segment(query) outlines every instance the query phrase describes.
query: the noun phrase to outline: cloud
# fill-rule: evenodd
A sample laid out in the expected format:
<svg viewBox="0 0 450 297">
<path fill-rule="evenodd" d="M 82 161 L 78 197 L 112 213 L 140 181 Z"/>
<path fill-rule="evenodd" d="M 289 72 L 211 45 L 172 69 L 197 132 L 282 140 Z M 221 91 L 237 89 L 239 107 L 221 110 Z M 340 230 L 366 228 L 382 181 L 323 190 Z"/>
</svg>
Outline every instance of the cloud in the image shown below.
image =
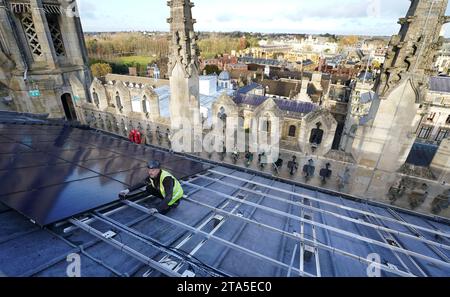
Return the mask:
<svg viewBox="0 0 450 297">
<path fill-rule="evenodd" d="M 84 0 L 81 1 L 79 0 L 77 4 L 79 9 L 81 18 L 88 20 L 94 20 L 98 18 L 97 13 L 97 7 L 92 2 Z"/>
<path fill-rule="evenodd" d="M 411 2 L 407 0 L 280 0 L 193 0 L 195 4 L 192 15 L 198 20 L 195 29 L 199 31 L 242 31 L 274 33 L 325 33 L 377 35 L 389 35 L 396 34 L 399 28 L 398 18 L 405 16 Z M 166 19 L 169 15 L 169 10 L 164 1 L 130 0 L 125 4 L 122 0 L 96 0 L 94 5 L 93 0 L 78 0 L 84 29 L 88 31 L 137 30 L 169 30 Z"/>
<path fill-rule="evenodd" d="M 293 21 L 300 21 L 309 18 L 324 18 L 330 19 L 353 18 L 358 18 L 367 17 L 368 13 L 368 5 L 363 1 L 359 1 L 347 0 L 332 4 L 323 2 L 319 2 L 315 5 L 307 4 L 300 3 L 298 8 L 292 12 L 287 11 L 284 16 Z"/>
</svg>

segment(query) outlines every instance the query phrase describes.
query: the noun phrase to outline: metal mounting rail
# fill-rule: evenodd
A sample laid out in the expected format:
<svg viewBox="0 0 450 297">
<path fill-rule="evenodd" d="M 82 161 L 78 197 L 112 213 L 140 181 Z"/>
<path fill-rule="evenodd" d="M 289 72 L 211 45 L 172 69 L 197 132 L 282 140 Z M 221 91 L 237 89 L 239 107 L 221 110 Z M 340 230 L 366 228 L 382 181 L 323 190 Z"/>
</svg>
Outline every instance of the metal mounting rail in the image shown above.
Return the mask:
<svg viewBox="0 0 450 297">
<path fill-rule="evenodd" d="M 429 247 L 438 255 L 445 261 L 450 262 L 450 258 L 446 255 L 434 245 L 430 245 Z M 403 217 L 402 217 L 395 211 L 391 209 L 388 209 L 389 212 L 395 217 L 399 220 L 404 221 Z M 412 227 L 407 227 L 409 230 L 415 234 L 417 234 L 420 238 L 424 238 L 424 236 L 422 234 Z"/>
<path fill-rule="evenodd" d="M 242 221 L 253 224 L 262 228 L 281 234 L 294 240 L 313 245 L 315 244 L 312 240 L 306 239 L 301 240 L 300 237 L 288 232 L 276 228 L 265 224 L 259 223 L 241 216 L 235 215 L 228 212 L 188 198 L 184 198 L 184 200 L 209 208 L 215 211 Z M 363 257 L 358 256 L 342 250 L 328 246 L 317 241 L 317 246 L 334 254 L 339 254 L 353 259 L 359 262 L 379 268 L 383 270 L 400 276 L 411 277 L 415 275 L 392 269 L 386 265 L 375 263 Z M 158 214 L 156 216 L 162 220 L 184 228 L 193 232 L 197 232 L 197 230 L 193 227 L 169 218 Z M 248 250 L 234 244 L 231 244 L 225 240 L 216 237 L 215 241 L 239 250 L 243 250 L 246 254 Z M 150 213 L 150 210 L 146 208 L 128 201 L 123 202 L 138 209 L 145 213 Z M 302 276 L 309 276 L 314 277 L 316 276 L 299 270 L 300 269 L 293 269 L 296 271 Z M 285 269 L 287 265 L 285 264 L 269 258 L 268 261 L 273 262 L 277 265 L 281 264 Z M 256 256 L 257 258 L 259 254 L 249 251 L 251 256 Z M 204 233 L 197 233 L 207 238 L 208 233 L 202 232 Z M 263 256 L 265 261 L 267 257 Z"/>
<path fill-rule="evenodd" d="M 154 216 L 163 221 L 167 222 L 196 234 L 203 237 L 216 242 L 220 243 L 233 249 L 237 250 L 254 257 L 260 259 L 277 266 L 289 269 L 289 265 L 286 264 L 274 259 L 253 251 L 218 237 L 197 229 L 191 226 L 181 222 L 160 214 L 154 214 Z M 123 203 L 127 204 L 145 213 L 150 213 L 152 212 L 148 209 L 132 202 L 128 201 L 123 201 Z M 305 273 L 304 272 L 302 276 L 315 276 Z M 300 273 L 300 269 L 293 268 L 294 271 Z"/>
<path fill-rule="evenodd" d="M 113 214 L 117 213 L 123 210 L 128 208 L 128 206 L 124 205 L 120 207 L 119 207 L 105 213 L 104 214 L 104 215 L 109 216 Z M 74 225 L 68 227 L 63 230 L 63 233 L 70 233 L 80 228 Z M 95 218 L 91 218 L 83 222 L 88 225 L 96 221 L 96 219 Z M 144 201 L 149 199 L 151 197 L 147 197 L 140 199 L 137 201 L 136 202 L 140 203 Z M 101 210 L 105 208 L 101 208 L 96 211 L 103 211 Z"/>
<path fill-rule="evenodd" d="M 405 256 L 407 256 L 409 261 L 415 266 L 422 275 L 423 277 L 427 277 L 427 275 L 412 257 L 408 255 Z M 398 260 L 402 265 L 403 267 L 409 271 L 410 271 L 410 268 L 408 266 L 401 258 L 398 254 L 399 253 L 395 252 L 393 253 Z M 377 230 L 377 232 L 382 240 L 386 243 L 389 244 L 389 243 L 385 235 L 383 235 L 381 231 Z M 392 237 L 390 238 L 394 244 L 398 246 L 404 248 L 395 238 Z M 370 221 L 371 220 L 376 220 L 375 218 L 371 218 L 366 216 L 366 219 Z"/>
<path fill-rule="evenodd" d="M 137 251 L 128 246 L 117 241 L 112 238 L 108 238 L 104 237 L 102 233 L 96 229 L 95 229 L 88 225 L 78 220 L 74 219 L 68 220 L 73 224 L 85 231 L 101 240 L 115 248 L 126 253 L 141 262 L 157 270 L 163 274 L 168 276 L 175 277 L 181 277 L 181 275 L 171 270 L 157 262 Z"/>
<path fill-rule="evenodd" d="M 374 263 L 364 258 L 350 253 L 318 242 L 315 243 L 313 240 L 307 239 L 303 236 L 305 233 L 298 234 L 294 233 L 290 233 L 286 231 L 276 228 L 272 226 L 260 223 L 247 218 L 232 214 L 228 212 L 186 197 L 184 200 L 206 208 L 208 208 L 216 212 L 233 218 L 239 220 L 246 222 L 279 234 L 299 242 L 304 246 L 306 244 L 313 246 L 316 244 L 318 248 L 328 251 L 333 254 L 338 254 L 368 265 L 375 265 Z M 396 271 L 391 269 L 387 266 L 379 265 L 380 269 L 389 272 L 402 276 L 410 277 L 414 276 L 413 274 Z M 301 263 L 303 258 L 300 258 Z M 299 265 L 302 267 L 302 264 Z"/>
<path fill-rule="evenodd" d="M 272 188 L 272 190 L 289 194 L 302 198 L 307 198 L 320 203 L 325 204 L 336 207 L 336 208 L 350 211 L 358 213 L 364 215 L 375 217 L 405 226 L 408 226 L 440 236 L 450 238 L 450 233 L 447 233 L 430 229 L 425 227 L 420 226 L 409 223 L 407 223 L 388 217 L 380 215 L 354 208 L 345 206 L 335 203 L 313 197 L 309 195 L 297 193 L 293 193 L 289 191 L 283 189 L 277 188 Z M 237 180 L 247 180 L 242 178 L 237 177 L 217 171 L 213 170 L 207 170 L 212 173 L 224 176 Z M 262 187 L 271 188 L 266 185 L 261 183 L 254 182 L 250 182 Z"/>
<path fill-rule="evenodd" d="M 110 226 L 118 229 L 130 236 L 146 244 L 150 247 L 158 250 L 161 252 L 171 256 L 175 258 L 181 262 L 185 262 L 185 259 L 181 256 L 172 251 L 168 248 L 161 248 L 156 246 L 155 243 L 159 245 L 164 246 L 162 243 L 154 239 L 153 239 L 137 230 L 129 227 L 121 223 L 97 213 L 94 214 L 94 216 L 100 221 Z M 162 264 L 165 262 L 161 260 L 157 262 Z M 196 264 L 192 263 L 190 264 L 196 267 Z M 174 269 L 175 272 L 178 272 L 179 270 Z M 218 275 L 214 273 L 214 276 L 220 276 Z M 220 273 L 226 275 L 226 274 L 222 272 Z"/>
<path fill-rule="evenodd" d="M 299 266 L 301 271 L 304 271 L 304 260 L 305 252 L 304 235 L 305 229 L 304 222 L 300 222 L 300 235 L 299 233 L 300 239 L 300 251 Z M 301 217 L 305 216 L 304 215 L 304 210 L 302 207 L 300 213 Z"/>
<path fill-rule="evenodd" d="M 321 276 L 321 272 L 320 261 L 319 251 L 317 247 L 315 247 L 314 250 L 315 257 L 316 263 L 316 272 L 319 277 Z M 317 246 L 317 245 L 316 226 L 312 225 L 313 241 L 314 239 L 315 246 Z M 314 217 L 314 215 L 311 216 L 311 221 L 313 221 Z M 317 190 L 316 192 L 315 191 L 317 197 Z"/>
<path fill-rule="evenodd" d="M 188 235 L 184 237 L 185 238 L 174 247 L 177 249 L 179 249 L 186 245 L 193 237 L 194 235 L 193 233 L 189 233 Z M 214 218 L 214 214 L 207 217 L 206 216 L 202 223 L 200 223 L 198 227 L 195 228 L 200 229 L 201 229 L 205 226 Z M 200 189 L 197 189 L 186 195 L 192 195 L 200 191 Z M 226 201 L 222 207 L 223 208 L 224 208 L 229 205 L 230 201 Z M 169 257 L 165 256 L 158 262 L 162 262 L 168 259 L 168 258 Z M 214 184 L 214 182 L 210 182 L 203 186 L 207 187 L 213 184 Z M 177 266 L 174 270 L 178 271 L 181 267 L 180 264 L 177 265 Z M 198 177 L 195 177 L 190 179 L 190 181 L 194 181 L 198 179 Z M 188 257 L 192 257 L 196 252 L 192 253 L 192 251 Z M 236 190 L 233 194 L 239 191 L 240 190 Z M 224 176 L 220 179 L 225 178 Z"/>
<path fill-rule="evenodd" d="M 189 255 L 193 256 L 207 243 L 207 239 L 203 239 L 194 249 L 193 248 Z M 225 224 L 227 220 L 224 217 L 217 226 L 208 234 L 213 235 L 219 231 L 221 227 Z M 242 203 L 237 203 L 231 212 L 231 213 L 235 214 L 234 213 L 238 208 L 242 206 Z M 222 205 L 221 209 L 225 209 L 230 203 L 228 199 L 223 206 Z M 205 221 L 205 223 L 209 223 L 215 216 L 214 212 L 210 217 L 209 221 Z M 179 264 L 178 267 L 174 270 L 177 271 L 182 267 Z M 234 193 L 240 193 L 240 190 L 239 190 Z M 245 200 L 249 197 L 244 197 L 243 200 Z"/>
<path fill-rule="evenodd" d="M 323 224 L 304 219 L 297 216 L 285 213 L 281 211 L 264 206 L 259 205 L 248 201 L 243 201 L 244 204 L 258 208 L 266 211 L 283 217 L 287 217 L 313 225 L 351 238 L 356 239 L 383 247 L 393 251 L 397 251 L 406 254 L 417 257 L 436 264 L 441 265 L 445 267 L 450 268 L 450 263 L 427 256 L 411 251 L 389 245 L 366 237 L 333 227 Z M 183 184 L 188 185 L 192 187 L 201 187 L 204 191 L 209 191 L 218 195 L 232 200 L 239 201 L 235 198 L 225 194 L 187 182 L 183 182 Z"/>
<path fill-rule="evenodd" d="M 290 277 L 291 275 L 293 264 L 294 266 L 295 256 L 298 248 L 298 244 L 296 244 L 294 248 L 294 250 L 291 258 L 290 265 L 287 275 L 287 277 Z"/>
<path fill-rule="evenodd" d="M 429 240 L 423 237 L 419 237 L 383 226 L 382 225 L 368 222 L 341 215 L 334 212 L 328 210 L 324 210 L 313 206 L 306 205 L 302 203 L 288 200 L 270 194 L 266 194 L 265 197 L 278 201 L 297 206 L 317 212 L 333 216 L 346 221 L 365 226 L 390 233 L 400 236 L 406 237 L 410 239 L 418 241 L 437 247 L 445 249 L 450 250 L 450 246 Z M 229 186 L 235 188 L 240 188 L 236 185 L 235 185 L 220 181 L 216 179 L 204 176 L 199 176 L 199 178 L 214 181 L 221 184 Z M 256 194 L 260 193 L 255 191 L 248 189 L 243 188 L 242 190 L 252 193 Z M 315 200 L 319 200 L 318 198 Z"/>
</svg>

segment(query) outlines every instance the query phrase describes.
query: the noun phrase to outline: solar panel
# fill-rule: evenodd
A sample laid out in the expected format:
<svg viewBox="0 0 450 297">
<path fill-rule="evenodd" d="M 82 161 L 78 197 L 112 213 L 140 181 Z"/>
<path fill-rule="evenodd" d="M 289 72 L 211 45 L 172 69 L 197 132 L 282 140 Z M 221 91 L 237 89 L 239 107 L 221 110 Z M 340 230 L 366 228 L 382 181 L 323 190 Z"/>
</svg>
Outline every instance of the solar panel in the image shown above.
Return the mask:
<svg viewBox="0 0 450 297">
<path fill-rule="evenodd" d="M 33 220 L 38 224 L 44 226 L 73 216 L 110 203 L 117 200 L 117 193 L 125 188 L 123 184 L 105 177 L 95 177 L 87 179 L 80 180 L 64 184 L 60 184 L 32 191 L 28 191 L 0 197 L 1 201 L 5 204 Z"/>
<path fill-rule="evenodd" d="M 64 127 L 17 125 L 1 125 L 0 130 L 0 202 L 28 217 L 39 225 L 43 226 L 54 223 L 108 204 L 118 200 L 117 193 L 147 176 L 146 162 L 153 159 L 159 160 L 164 168 L 173 173 L 178 179 L 204 171 L 210 167 L 180 156 L 147 147 L 136 145 L 124 140 L 104 135 L 95 134 L 88 131 Z M 15 131 L 12 136 L 9 131 Z"/>
<path fill-rule="evenodd" d="M 22 144 L 16 143 L 2 143 L 2 144 L 0 147 L 0 154 L 9 154 L 12 152 L 29 152 L 33 150 L 29 147 Z"/>
<path fill-rule="evenodd" d="M 61 163 L 67 163 L 63 160 L 55 157 L 42 152 L 21 152 L 23 153 L 11 154 L 0 154 L 0 170 L 23 168 Z"/>
<path fill-rule="evenodd" d="M 37 189 L 51 185 L 55 185 L 83 179 L 100 175 L 99 174 L 78 166 L 68 163 L 60 164 L 48 166 L 42 166 L 0 171 L 0 185 L 1 183 L 0 192 L 0 200 L 4 199 L 3 195 L 19 192 L 28 191 L 33 191 Z"/>
</svg>

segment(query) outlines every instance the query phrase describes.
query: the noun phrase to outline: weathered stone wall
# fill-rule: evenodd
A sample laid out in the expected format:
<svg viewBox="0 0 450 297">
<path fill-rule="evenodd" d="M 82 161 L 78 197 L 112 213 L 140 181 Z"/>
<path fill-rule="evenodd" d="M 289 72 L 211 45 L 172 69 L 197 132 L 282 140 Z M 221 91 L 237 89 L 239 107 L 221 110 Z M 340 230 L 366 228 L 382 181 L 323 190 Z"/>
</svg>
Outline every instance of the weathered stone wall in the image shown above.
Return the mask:
<svg viewBox="0 0 450 297">
<path fill-rule="evenodd" d="M 3 41 L 1 49 L 4 60 L 1 64 L 0 77 L 1 83 L 7 87 L 17 110 L 22 112 L 39 113 L 47 113 L 52 117 L 66 117 L 61 99 L 62 94 L 70 94 L 73 101 L 85 101 L 89 95 L 87 91 L 91 83 L 91 76 L 89 70 L 83 34 L 79 18 L 76 14 L 69 13 L 65 8 L 70 4 L 61 0 L 50 3 L 44 3 L 40 0 L 30 0 L 21 2 L 22 6 L 16 7 L 16 2 L 4 1 L 0 2 L 0 32 Z M 56 26 L 61 36 L 51 35 L 50 26 Z M 40 95 L 36 97 L 29 95 L 30 90 L 39 90 Z M 49 19 L 56 19 L 56 22 L 49 23 Z"/>
</svg>

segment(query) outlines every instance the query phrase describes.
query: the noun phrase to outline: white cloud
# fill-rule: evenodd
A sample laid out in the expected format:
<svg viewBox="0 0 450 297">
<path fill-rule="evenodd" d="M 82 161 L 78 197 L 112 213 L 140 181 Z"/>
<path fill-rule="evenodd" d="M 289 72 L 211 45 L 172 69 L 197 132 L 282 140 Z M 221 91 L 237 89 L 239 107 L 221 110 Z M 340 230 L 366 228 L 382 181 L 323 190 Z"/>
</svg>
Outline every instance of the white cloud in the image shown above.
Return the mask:
<svg viewBox="0 0 450 297">
<path fill-rule="evenodd" d="M 242 31 L 316 33 L 358 34 L 377 35 L 391 35 L 396 33 L 399 28 L 397 20 L 405 15 L 410 4 L 410 0 L 277 0 L 193 0 L 195 4 L 193 14 L 197 21 L 196 30 L 203 31 Z M 169 10 L 164 1 L 130 0 L 125 3 L 120 0 L 96 0 L 94 5 L 92 0 L 78 0 L 81 11 L 82 22 L 86 31 L 137 30 L 169 30 L 165 20 L 169 15 Z"/>
</svg>

